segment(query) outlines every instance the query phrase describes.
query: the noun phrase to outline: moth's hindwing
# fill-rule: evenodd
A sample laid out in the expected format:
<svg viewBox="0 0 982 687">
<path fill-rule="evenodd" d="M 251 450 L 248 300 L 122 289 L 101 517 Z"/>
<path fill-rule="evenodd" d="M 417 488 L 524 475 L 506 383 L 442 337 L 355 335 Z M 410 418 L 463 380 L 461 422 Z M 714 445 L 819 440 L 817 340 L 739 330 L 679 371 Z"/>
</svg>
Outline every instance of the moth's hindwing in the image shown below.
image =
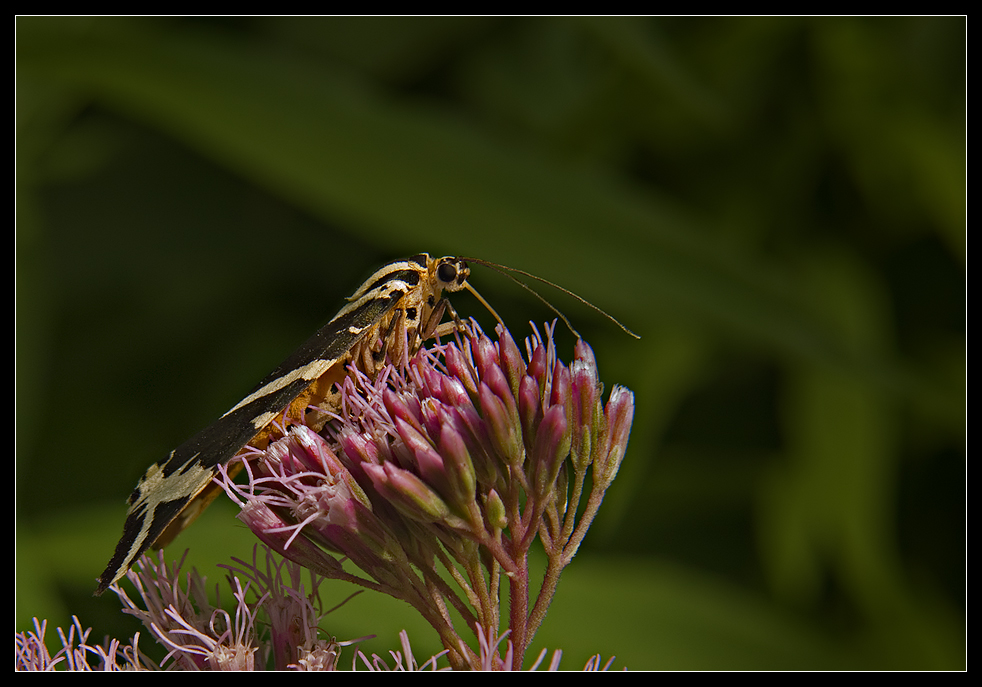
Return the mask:
<svg viewBox="0 0 982 687">
<path fill-rule="evenodd" d="M 148 469 L 129 498 L 129 508 L 120 541 L 98 583 L 97 596 L 123 576 L 137 558 L 152 545 L 163 546 L 192 521 L 219 492 L 213 481 L 219 466 L 229 462 L 246 444 L 263 448 L 275 432 L 273 421 L 284 412 L 298 420 L 308 406 L 329 406 L 331 386 L 343 379 L 349 362 L 373 377 L 388 354 L 393 361 L 414 352 L 422 340 L 437 331 L 445 308 L 442 292 L 465 289 L 469 270 L 465 261 L 454 257 L 432 259 L 426 253 L 391 263 L 377 270 L 348 300 L 348 305 L 266 377 L 246 397 L 216 421 Z"/>
</svg>

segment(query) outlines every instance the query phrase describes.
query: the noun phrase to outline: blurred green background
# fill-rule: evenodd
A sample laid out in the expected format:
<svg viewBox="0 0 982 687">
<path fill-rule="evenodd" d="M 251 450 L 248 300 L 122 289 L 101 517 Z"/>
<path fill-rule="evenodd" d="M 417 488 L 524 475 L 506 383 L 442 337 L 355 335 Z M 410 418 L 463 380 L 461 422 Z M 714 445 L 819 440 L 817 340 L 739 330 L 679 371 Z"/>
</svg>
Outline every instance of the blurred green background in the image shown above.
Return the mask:
<svg viewBox="0 0 982 687">
<path fill-rule="evenodd" d="M 147 465 L 215 418 L 336 311 L 341 302 L 381 261 L 418 252 L 477 256 L 532 272 L 578 292 L 643 336 L 637 342 L 569 298 L 535 285 L 566 313 L 595 348 L 603 380 L 635 390 L 635 426 L 625 463 L 577 560 L 570 566 L 535 646 L 564 649 L 563 668 L 579 667 L 595 651 L 631 669 L 956 669 L 965 667 L 965 18 L 818 19 L 440 18 L 17 19 L 16 438 L 17 630 L 36 614 L 64 626 L 73 612 L 98 635 L 129 636 L 138 627 L 120 614 L 116 598 L 90 595 L 120 532 L 126 498 Z M 408 626 L 418 656 L 438 649 L 433 633 L 413 622 L 407 607 L 363 594 L 332 615 L 324 625 L 341 639 L 376 633 L 375 652 L 397 647 L 397 630 Z M 214 581 L 222 578 L 214 563 L 249 555 L 251 540 L 225 504 L 218 504 L 174 545 Z M 476 266 L 472 281 L 518 334 L 553 315 L 500 276 Z M 454 298 L 458 311 L 492 321 L 467 294 Z M 570 336 L 562 334 L 561 355 L 571 357 Z"/>
</svg>

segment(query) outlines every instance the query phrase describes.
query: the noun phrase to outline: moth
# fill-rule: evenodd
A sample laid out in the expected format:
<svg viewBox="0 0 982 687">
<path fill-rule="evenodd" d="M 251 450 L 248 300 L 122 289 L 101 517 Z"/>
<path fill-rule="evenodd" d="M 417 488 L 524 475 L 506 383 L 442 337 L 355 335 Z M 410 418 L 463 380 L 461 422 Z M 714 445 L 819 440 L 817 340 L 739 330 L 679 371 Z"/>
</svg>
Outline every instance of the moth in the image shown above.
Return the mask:
<svg viewBox="0 0 982 687">
<path fill-rule="evenodd" d="M 342 381 L 351 362 L 372 376 L 384 363 L 387 354 L 392 361 L 414 353 L 424 339 L 452 332 L 461 322 L 442 293 L 469 290 L 491 309 L 467 282 L 470 272 L 466 259 L 448 256 L 435 259 L 424 253 L 383 265 L 348 298 L 348 303 L 327 323 L 257 385 L 254 390 L 212 424 L 169 453 L 165 458 L 149 467 L 128 499 L 129 508 L 120 541 L 98 583 L 97 596 L 122 577 L 149 546 L 163 547 L 196 518 L 221 491 L 212 481 L 219 466 L 228 462 L 246 445 L 264 448 L 276 431 L 273 421 L 283 414 L 299 420 L 309 406 L 330 405 L 333 384 Z M 447 312 L 453 314 L 454 322 L 441 322 Z"/>
</svg>

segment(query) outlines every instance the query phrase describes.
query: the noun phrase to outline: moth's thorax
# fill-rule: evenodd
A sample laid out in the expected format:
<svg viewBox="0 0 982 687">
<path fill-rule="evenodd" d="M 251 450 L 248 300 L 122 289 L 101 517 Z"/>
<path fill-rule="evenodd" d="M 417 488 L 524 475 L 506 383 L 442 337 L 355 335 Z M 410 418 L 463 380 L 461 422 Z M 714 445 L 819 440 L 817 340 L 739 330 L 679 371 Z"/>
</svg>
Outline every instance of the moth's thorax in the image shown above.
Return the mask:
<svg viewBox="0 0 982 687">
<path fill-rule="evenodd" d="M 443 316 L 443 290 L 451 292 L 462 290 L 470 273 L 467 263 L 453 255 L 435 259 L 426 254 L 420 254 L 411 258 L 392 262 L 377 270 L 366 282 L 369 288 L 362 288 L 349 298 L 350 304 L 344 311 L 353 312 L 387 298 L 398 298 L 377 321 L 362 332 L 360 337 L 329 371 L 321 376 L 291 402 L 284 414 L 298 420 L 307 412 L 306 423 L 318 430 L 331 414 L 339 412 L 340 404 L 339 385 L 348 374 L 348 368 L 352 365 L 373 380 L 387 364 L 405 365 L 427 338 L 431 337 Z M 257 433 L 249 445 L 262 449 L 280 435 L 277 425 L 271 423 Z M 313 408 L 323 412 L 320 420 L 309 413 Z"/>
</svg>

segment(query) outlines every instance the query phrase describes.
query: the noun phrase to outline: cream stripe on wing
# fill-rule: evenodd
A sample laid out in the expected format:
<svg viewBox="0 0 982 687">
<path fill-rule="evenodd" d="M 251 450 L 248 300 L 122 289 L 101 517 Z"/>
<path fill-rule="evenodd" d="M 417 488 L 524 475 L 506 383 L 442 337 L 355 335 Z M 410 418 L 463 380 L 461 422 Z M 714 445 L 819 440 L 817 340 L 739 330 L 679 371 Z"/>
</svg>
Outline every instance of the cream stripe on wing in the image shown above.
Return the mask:
<svg viewBox="0 0 982 687">
<path fill-rule="evenodd" d="M 223 415 L 224 417 L 262 397 L 279 390 L 299 379 L 307 381 L 313 381 L 325 373 L 335 361 L 317 359 L 302 367 L 294 370 L 272 381 L 245 398 Z"/>
</svg>

